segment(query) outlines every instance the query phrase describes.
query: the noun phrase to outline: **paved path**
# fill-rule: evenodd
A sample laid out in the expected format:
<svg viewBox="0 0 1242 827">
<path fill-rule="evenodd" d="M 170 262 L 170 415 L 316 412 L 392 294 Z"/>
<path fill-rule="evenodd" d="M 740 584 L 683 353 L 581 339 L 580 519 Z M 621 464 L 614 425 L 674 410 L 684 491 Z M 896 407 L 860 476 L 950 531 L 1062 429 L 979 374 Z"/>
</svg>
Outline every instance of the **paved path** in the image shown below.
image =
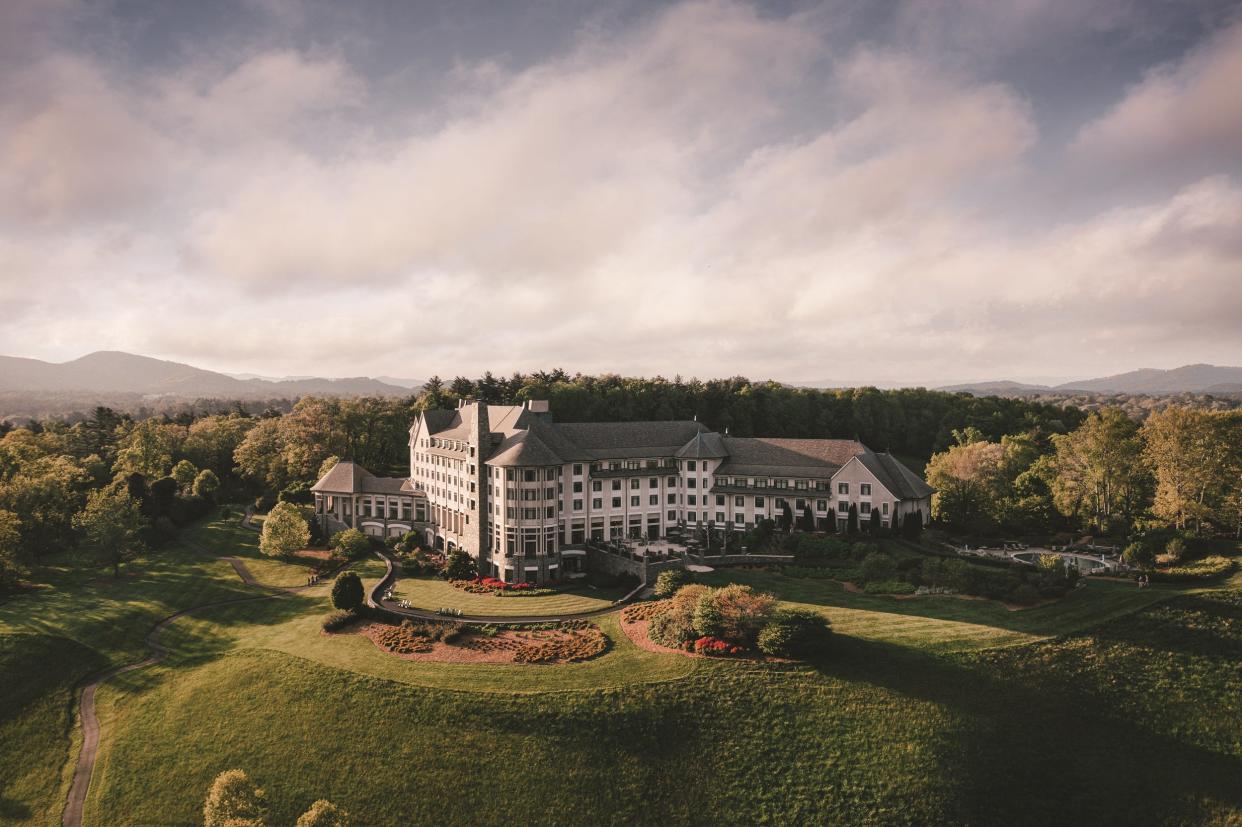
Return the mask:
<svg viewBox="0 0 1242 827">
<path fill-rule="evenodd" d="M 83 810 L 97 758 L 100 739 L 100 726 L 95 707 L 95 695 L 99 686 L 119 675 L 151 666 L 163 660 L 169 652 L 158 640 L 162 631 L 181 617 L 203 609 L 225 605 L 277 598 L 309 588 L 305 586 L 287 588 L 267 586 L 258 582 L 243 561 L 235 557 L 220 557 L 219 559 L 229 562 L 235 572 L 246 585 L 264 589 L 264 594 L 233 598 L 210 602 L 178 611 L 158 621 L 147 634 L 145 641 L 152 654 L 142 661 L 111 668 L 95 676 L 82 690 L 79 702 L 79 716 L 83 732 L 83 739 L 62 818 L 62 827 L 78 827 L 82 824 Z M 197 551 L 207 552 L 200 546 L 183 540 L 183 544 Z"/>
<path fill-rule="evenodd" d="M 252 521 L 254 509 L 253 505 L 247 505 L 245 508 L 245 512 L 241 522 L 242 527 L 259 533 L 262 531 L 261 527 L 254 525 Z"/>
</svg>

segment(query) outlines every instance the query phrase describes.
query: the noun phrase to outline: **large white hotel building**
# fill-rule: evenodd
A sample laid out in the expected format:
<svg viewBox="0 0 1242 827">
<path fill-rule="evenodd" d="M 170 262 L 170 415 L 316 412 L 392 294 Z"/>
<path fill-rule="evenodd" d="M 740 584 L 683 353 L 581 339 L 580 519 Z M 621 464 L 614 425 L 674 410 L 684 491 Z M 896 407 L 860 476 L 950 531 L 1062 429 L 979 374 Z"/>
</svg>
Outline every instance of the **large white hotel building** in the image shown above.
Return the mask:
<svg viewBox="0 0 1242 827">
<path fill-rule="evenodd" d="M 674 529 L 746 530 L 762 519 L 786 517 L 824 529 L 844 522 L 852 504 L 864 524 L 876 510 L 883 525 L 890 525 L 894 514 L 930 513 L 931 487 L 892 456 L 874 452 L 854 440 L 743 438 L 714 433 L 695 421 L 583 423 L 554 423 L 547 402 L 531 401 L 516 407 L 467 402 L 454 409 L 421 412 L 409 431 L 409 479 L 377 478 L 352 462 L 342 462 L 315 485 L 316 510 L 330 530 L 353 525 L 372 535 L 395 536 L 411 530 L 423 531 L 429 547 L 464 550 L 477 558 L 481 572 L 510 581 L 544 582 L 581 570 L 584 541 L 634 537 L 665 537 Z"/>
</svg>

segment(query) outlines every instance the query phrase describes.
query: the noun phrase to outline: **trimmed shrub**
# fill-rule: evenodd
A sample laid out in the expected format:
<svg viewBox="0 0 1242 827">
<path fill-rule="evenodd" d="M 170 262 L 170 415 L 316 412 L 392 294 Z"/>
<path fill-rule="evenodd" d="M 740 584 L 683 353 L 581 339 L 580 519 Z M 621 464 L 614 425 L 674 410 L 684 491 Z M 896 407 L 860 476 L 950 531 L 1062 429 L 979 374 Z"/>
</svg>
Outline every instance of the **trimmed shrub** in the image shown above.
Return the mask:
<svg viewBox="0 0 1242 827">
<path fill-rule="evenodd" d="M 758 647 L 763 653 L 778 657 L 794 657 L 812 654 L 825 648 L 831 636 L 831 630 L 828 620 L 820 613 L 806 609 L 782 609 L 775 612 L 770 620 L 760 632 L 757 643 Z"/>
<path fill-rule="evenodd" d="M 682 568 L 663 570 L 658 576 L 653 591 L 654 596 L 661 599 L 670 597 L 677 592 L 680 588 L 693 582 L 693 577 L 692 573 Z"/>
<path fill-rule="evenodd" d="M 354 612 L 338 609 L 329 613 L 323 618 L 321 626 L 324 631 L 331 633 L 337 632 L 343 629 L 359 618 Z"/>
<path fill-rule="evenodd" d="M 693 616 L 700 598 L 712 590 L 702 584 L 689 584 L 681 588 L 668 600 L 664 611 L 652 618 L 648 631 L 648 636 L 659 644 L 676 648 L 683 648 L 698 636 L 693 625 Z"/>
<path fill-rule="evenodd" d="M 349 611 L 356 610 L 363 604 L 364 592 L 362 581 L 356 572 L 346 571 L 338 575 L 334 582 L 331 594 L 332 603 L 336 608 Z"/>
<path fill-rule="evenodd" d="M 346 559 L 355 559 L 367 553 L 370 548 L 370 540 L 364 533 L 354 527 L 333 534 L 329 541 L 329 547 L 337 551 Z"/>
<path fill-rule="evenodd" d="M 467 553 L 459 549 L 455 549 L 447 555 L 444 571 L 445 576 L 451 580 L 469 580 L 478 575 L 477 565 L 474 559 Z"/>
</svg>

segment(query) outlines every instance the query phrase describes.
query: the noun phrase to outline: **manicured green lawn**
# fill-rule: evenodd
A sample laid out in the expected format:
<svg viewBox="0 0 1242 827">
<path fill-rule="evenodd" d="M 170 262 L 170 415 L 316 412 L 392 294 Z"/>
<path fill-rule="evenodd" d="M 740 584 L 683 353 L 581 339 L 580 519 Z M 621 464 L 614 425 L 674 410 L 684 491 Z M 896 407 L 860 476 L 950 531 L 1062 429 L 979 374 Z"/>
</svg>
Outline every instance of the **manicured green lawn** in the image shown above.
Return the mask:
<svg viewBox="0 0 1242 827">
<path fill-rule="evenodd" d="M 625 594 L 627 590 L 618 588 L 594 588 L 584 585 L 577 589 L 552 595 L 518 597 L 468 593 L 434 577 L 401 578 L 394 592 L 394 598 L 409 600 L 413 607 L 435 610 L 443 607 L 458 608 L 468 614 L 513 616 L 587 612 L 607 607 Z"/>
<path fill-rule="evenodd" d="M 615 614 L 599 618 L 611 648 L 596 660 L 564 666 L 420 663 L 392 658 L 360 635 L 321 635 L 330 584 L 289 595 L 204 609 L 178 620 L 160 640 L 172 650 L 168 661 L 107 683 L 96 697 L 105 735 L 86 810 L 88 825 L 199 825 L 203 795 L 215 773 L 242 766 L 269 791 L 272 825 L 289 824 L 316 798 L 327 797 L 353 811 L 356 824 L 484 823 L 615 824 L 1051 824 L 1222 823 L 1242 816 L 1242 594 L 1093 582 L 1058 604 L 1011 613 L 995 603 L 931 597 L 904 601 L 847 593 L 837 584 L 758 571 L 711 574 L 710 582 L 742 581 L 829 614 L 838 633 L 830 654 L 813 665 L 774 665 L 696 660 L 638 649 L 620 631 Z M 41 574 L 54 588 L 0 603 L 0 676 L 0 718 L 0 823 L 57 823 L 71 753 L 66 715 L 74 681 L 106 664 L 145 656 L 144 633 L 160 616 L 211 600 L 258 593 L 241 585 L 231 567 L 187 548 L 167 548 L 138 561 L 135 576 L 112 582 L 68 555 Z M 192 532 L 194 547 L 255 560 L 257 536 L 218 519 Z M 465 597 L 520 609 L 556 598 L 468 596 L 439 581 L 419 581 Z M 369 585 L 385 571 L 379 559 L 355 563 Z"/>
<path fill-rule="evenodd" d="M 259 551 L 260 533 L 241 527 L 239 515 L 229 518 L 216 518 L 202 523 L 183 532 L 184 541 L 214 555 L 228 555 L 240 558 L 255 577 L 263 584 L 280 587 L 302 586 L 311 572 L 309 562 L 294 558 L 288 562 L 266 556 Z"/>
<path fill-rule="evenodd" d="M 33 575 L 45 587 L 37 591 L 11 596 L 0 604 L 0 634 L 25 632 L 67 637 L 88 646 L 117 663 L 146 657 L 145 634 L 156 621 L 182 608 L 254 592 L 242 584 L 228 564 L 182 546 L 171 545 L 148 554 L 123 567 L 120 578 L 114 578 L 110 570 L 91 565 L 88 557 L 73 551 L 51 557 Z"/>
<path fill-rule="evenodd" d="M 198 662 L 171 663 L 115 696 L 110 717 L 115 732 L 104 782 L 94 789 L 89 811 L 101 822 L 193 824 L 210 778 L 225 767 L 242 766 L 270 791 L 274 823 L 288 823 L 315 798 L 327 795 L 365 823 L 734 824 L 1178 824 L 1242 818 L 1242 673 L 1242 596 L 1185 595 L 1106 624 L 1088 635 L 952 656 L 934 656 L 906 646 L 842 637 L 826 659 L 808 668 L 701 661 L 681 680 L 534 694 L 478 693 L 467 679 L 453 690 L 415 686 L 268 650 L 242 649 Z M 473 792 L 463 781 L 486 771 L 486 789 Z"/>
</svg>

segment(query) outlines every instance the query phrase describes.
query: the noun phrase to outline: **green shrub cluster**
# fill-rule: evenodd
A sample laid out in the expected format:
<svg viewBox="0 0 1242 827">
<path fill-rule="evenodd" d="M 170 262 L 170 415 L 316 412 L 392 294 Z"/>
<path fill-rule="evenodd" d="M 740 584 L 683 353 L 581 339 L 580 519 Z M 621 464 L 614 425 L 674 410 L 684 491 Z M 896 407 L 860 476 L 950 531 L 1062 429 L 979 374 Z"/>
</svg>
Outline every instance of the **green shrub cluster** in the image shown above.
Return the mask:
<svg viewBox="0 0 1242 827">
<path fill-rule="evenodd" d="M 787 608 L 778 610 L 760 632 L 757 642 L 758 648 L 765 654 L 780 657 L 800 657 L 814 654 L 823 650 L 831 637 L 831 630 L 828 620 L 821 614 L 812 610 Z"/>
<path fill-rule="evenodd" d="M 712 588 L 699 584 L 689 584 L 678 590 L 668 601 L 667 607 L 653 618 L 648 629 L 649 636 L 658 643 L 675 648 L 688 648 L 696 638 L 707 637 L 718 638 L 743 647 L 753 647 L 762 629 L 775 611 L 776 601 L 772 595 L 755 593 L 749 586 L 733 584 L 720 588 Z"/>
<path fill-rule="evenodd" d="M 658 576 L 653 591 L 655 597 L 661 599 L 670 597 L 677 592 L 680 588 L 693 582 L 693 574 L 687 570 L 682 568 L 663 570 Z"/>
<path fill-rule="evenodd" d="M 334 551 L 334 555 L 344 560 L 356 559 L 366 554 L 371 549 L 371 540 L 362 532 L 354 527 L 333 534 L 329 541 L 329 547 Z"/>
<path fill-rule="evenodd" d="M 351 611 L 339 609 L 326 614 L 322 621 L 322 629 L 326 632 L 333 633 L 339 631 L 358 619 L 358 615 Z"/>
</svg>

